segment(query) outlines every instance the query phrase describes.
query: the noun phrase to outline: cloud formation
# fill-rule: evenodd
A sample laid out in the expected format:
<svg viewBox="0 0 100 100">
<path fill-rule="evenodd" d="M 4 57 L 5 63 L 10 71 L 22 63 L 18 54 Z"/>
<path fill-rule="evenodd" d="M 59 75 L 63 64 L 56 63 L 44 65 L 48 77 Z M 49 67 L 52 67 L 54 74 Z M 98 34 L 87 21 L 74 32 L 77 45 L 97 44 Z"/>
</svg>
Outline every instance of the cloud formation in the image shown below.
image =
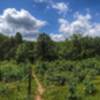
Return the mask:
<svg viewBox="0 0 100 100">
<path fill-rule="evenodd" d="M 47 2 L 47 0 L 33 0 L 34 2 L 39 3 Z"/>
<path fill-rule="evenodd" d="M 60 26 L 59 31 L 65 33 L 69 33 L 71 35 L 74 33 L 86 33 L 91 27 L 90 21 L 91 17 L 89 14 L 88 14 L 84 16 L 83 16 L 79 14 L 78 14 L 76 15 L 75 16 L 75 20 L 71 22 L 70 22 L 67 20 L 60 18 L 59 20 Z"/>
<path fill-rule="evenodd" d="M 7 8 L 7 10 L 6 8 L 1 16 L 0 14 L 0 33 L 4 33 L 6 35 L 15 35 L 16 32 L 21 32 L 23 36 L 26 36 L 27 34 L 30 35 L 30 34 L 34 36 L 35 33 L 39 31 L 39 29 L 46 25 L 46 21 L 43 21 L 38 19 L 33 16 L 27 11 L 23 9 L 22 9 L 19 11 L 14 8 Z"/>
<path fill-rule="evenodd" d="M 95 23 L 90 20 L 92 20 L 92 16 L 90 14 L 82 15 L 78 13 L 75 13 L 74 15 L 74 19 L 76 19 L 71 22 L 70 22 L 67 20 L 62 18 L 61 17 L 58 21 L 60 25 L 59 30 L 60 34 L 61 32 L 63 36 L 64 34 L 65 39 L 66 38 L 74 34 L 82 34 L 83 36 L 87 36 L 86 35 L 94 37 L 95 36 L 100 36 L 100 24 L 99 23 Z"/>
<path fill-rule="evenodd" d="M 52 33 L 54 34 L 50 34 L 50 36 L 52 39 L 53 40 L 57 42 L 62 41 L 66 40 L 65 39 L 64 34 L 56 34 Z"/>
<path fill-rule="evenodd" d="M 68 4 L 67 4 L 63 2 L 60 2 L 56 3 L 52 3 L 52 8 L 58 11 L 59 14 L 66 14 L 69 10 Z"/>
<path fill-rule="evenodd" d="M 57 2 L 53 0 L 34 0 L 34 2 L 39 3 L 46 3 L 47 5 L 47 7 L 45 8 L 53 9 L 57 11 L 57 13 L 63 15 L 61 14 L 65 15 L 69 10 L 69 4 L 64 2 Z"/>
</svg>

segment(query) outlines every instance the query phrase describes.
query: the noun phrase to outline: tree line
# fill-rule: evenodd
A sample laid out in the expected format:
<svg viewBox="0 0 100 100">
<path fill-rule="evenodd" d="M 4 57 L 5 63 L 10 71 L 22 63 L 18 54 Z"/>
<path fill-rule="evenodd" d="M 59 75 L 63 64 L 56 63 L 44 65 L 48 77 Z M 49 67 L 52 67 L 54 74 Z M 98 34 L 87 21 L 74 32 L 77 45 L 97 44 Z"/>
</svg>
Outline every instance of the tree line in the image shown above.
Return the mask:
<svg viewBox="0 0 100 100">
<path fill-rule="evenodd" d="M 0 34 L 0 60 L 8 60 L 15 59 L 18 63 L 23 62 L 30 61 L 32 63 L 38 60 L 47 61 L 52 61 L 60 59 L 72 60 L 83 59 L 95 57 L 99 57 L 100 55 L 100 37 L 95 37 L 83 36 L 79 34 L 78 35 L 74 34 L 73 36 L 66 40 L 61 42 L 57 42 L 53 41 L 49 35 L 45 33 L 42 33 L 38 36 L 37 41 L 28 41 L 23 39 L 21 33 L 17 32 L 15 36 L 9 37 L 6 36 L 2 34 Z"/>
</svg>

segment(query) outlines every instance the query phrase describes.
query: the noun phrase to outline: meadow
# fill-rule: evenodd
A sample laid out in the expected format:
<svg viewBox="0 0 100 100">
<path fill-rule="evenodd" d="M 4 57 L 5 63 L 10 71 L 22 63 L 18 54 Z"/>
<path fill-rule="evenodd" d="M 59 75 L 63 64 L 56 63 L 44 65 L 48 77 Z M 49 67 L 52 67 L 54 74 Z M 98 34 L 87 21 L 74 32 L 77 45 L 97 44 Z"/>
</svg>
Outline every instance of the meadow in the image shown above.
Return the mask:
<svg viewBox="0 0 100 100">
<path fill-rule="evenodd" d="M 41 33 L 38 38 L 37 41 L 29 41 L 23 40 L 23 39 L 20 33 L 16 33 L 16 36 L 12 37 L 8 37 L 6 36 L 0 35 L 0 100 L 39 100 L 52 100 L 97 100 L 100 96 L 100 54 L 99 49 L 100 51 L 100 38 L 98 37 L 93 38 L 88 36 L 84 37 L 80 35 L 74 35 L 69 39 L 64 40 L 66 41 L 60 42 L 56 42 L 51 39 L 46 33 Z"/>
<path fill-rule="evenodd" d="M 75 61 L 67 61 L 63 60 L 63 61 L 48 62 L 37 64 L 37 66 L 35 70 L 37 75 L 38 76 L 40 80 L 45 86 L 46 90 L 44 94 L 44 100 L 98 100 L 98 99 L 100 96 L 100 64 L 99 59 L 93 58 L 89 58 L 91 59 L 88 59 L 80 61 L 81 60 Z"/>
</svg>

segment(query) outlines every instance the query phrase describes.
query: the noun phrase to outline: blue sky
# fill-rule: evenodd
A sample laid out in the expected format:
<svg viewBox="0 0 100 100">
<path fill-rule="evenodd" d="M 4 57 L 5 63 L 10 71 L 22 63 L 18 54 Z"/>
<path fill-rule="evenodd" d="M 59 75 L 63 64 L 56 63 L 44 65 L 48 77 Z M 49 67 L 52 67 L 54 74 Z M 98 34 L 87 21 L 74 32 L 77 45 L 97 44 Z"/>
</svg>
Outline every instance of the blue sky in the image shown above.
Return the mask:
<svg viewBox="0 0 100 100">
<path fill-rule="evenodd" d="M 99 36 L 100 30 L 100 5 L 100 0 L 0 0 L 0 32 L 5 34 L 6 35 L 13 35 L 18 31 L 20 31 L 25 38 L 32 39 L 32 38 L 35 39 L 38 33 L 41 32 L 45 32 L 49 34 L 52 38 L 53 39 L 57 41 L 62 40 L 63 40 L 71 35 L 75 33 L 80 33 L 84 35 L 97 36 Z M 5 28 L 3 27 L 4 25 L 5 27 Z M 9 28 L 13 27 L 12 28 L 12 29 Z"/>
</svg>

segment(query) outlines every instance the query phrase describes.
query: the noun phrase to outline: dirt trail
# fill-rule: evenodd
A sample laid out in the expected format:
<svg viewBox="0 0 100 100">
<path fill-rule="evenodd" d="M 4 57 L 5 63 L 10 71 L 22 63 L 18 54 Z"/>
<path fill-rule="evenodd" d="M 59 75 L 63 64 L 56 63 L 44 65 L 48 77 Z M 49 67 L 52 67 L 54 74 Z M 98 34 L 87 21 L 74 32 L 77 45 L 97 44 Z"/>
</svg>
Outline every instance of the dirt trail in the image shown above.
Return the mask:
<svg viewBox="0 0 100 100">
<path fill-rule="evenodd" d="M 40 82 L 35 74 L 33 74 L 34 80 L 36 81 L 37 87 L 37 92 L 35 98 L 35 100 L 43 100 L 42 97 L 45 90 L 41 83 Z"/>
</svg>

